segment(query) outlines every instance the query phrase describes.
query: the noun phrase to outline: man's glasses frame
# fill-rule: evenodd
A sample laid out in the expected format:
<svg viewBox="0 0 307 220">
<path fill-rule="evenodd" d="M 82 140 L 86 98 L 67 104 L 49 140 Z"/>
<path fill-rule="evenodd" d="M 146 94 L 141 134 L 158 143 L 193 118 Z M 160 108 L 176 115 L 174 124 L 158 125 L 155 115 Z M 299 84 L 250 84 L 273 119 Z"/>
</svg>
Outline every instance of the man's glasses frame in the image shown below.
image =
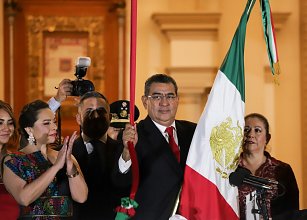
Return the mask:
<svg viewBox="0 0 307 220">
<path fill-rule="evenodd" d="M 167 101 L 171 103 L 177 100 L 178 96 L 174 94 L 155 94 L 151 95 L 148 95 L 147 98 L 149 98 L 153 101 L 155 102 L 159 102 L 163 99 L 165 98 Z"/>
</svg>

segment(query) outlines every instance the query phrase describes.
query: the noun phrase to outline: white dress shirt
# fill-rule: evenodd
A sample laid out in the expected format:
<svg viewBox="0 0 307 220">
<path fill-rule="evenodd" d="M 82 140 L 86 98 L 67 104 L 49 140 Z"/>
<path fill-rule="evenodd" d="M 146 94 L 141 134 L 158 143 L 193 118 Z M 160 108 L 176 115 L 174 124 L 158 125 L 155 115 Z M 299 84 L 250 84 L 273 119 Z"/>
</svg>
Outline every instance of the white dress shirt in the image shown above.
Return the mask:
<svg viewBox="0 0 307 220">
<path fill-rule="evenodd" d="M 130 168 L 132 163 L 131 164 L 131 159 L 126 162 L 121 156 L 119 159 L 118 163 L 119 169 L 121 173 L 126 173 L 128 172 Z M 161 133 L 165 138 L 168 143 L 168 135 L 166 131 L 165 131 L 167 127 L 159 124 L 154 121 L 153 122 L 159 130 Z M 170 125 L 174 127 L 174 138 L 177 145 L 179 146 L 178 143 L 178 139 L 176 130 L 175 121 Z"/>
</svg>

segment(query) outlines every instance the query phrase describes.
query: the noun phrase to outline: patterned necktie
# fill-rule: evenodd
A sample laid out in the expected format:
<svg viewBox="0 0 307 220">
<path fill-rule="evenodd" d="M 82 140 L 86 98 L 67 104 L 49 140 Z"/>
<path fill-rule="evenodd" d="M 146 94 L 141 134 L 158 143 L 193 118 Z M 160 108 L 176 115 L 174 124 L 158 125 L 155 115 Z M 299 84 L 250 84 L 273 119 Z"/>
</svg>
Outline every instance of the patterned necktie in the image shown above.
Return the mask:
<svg viewBox="0 0 307 220">
<path fill-rule="evenodd" d="M 174 154 L 177 159 L 178 162 L 180 162 L 180 153 L 179 148 L 175 141 L 173 133 L 174 128 L 171 126 L 165 129 L 167 130 L 165 130 L 168 134 L 169 140 L 169 144 Z"/>
</svg>

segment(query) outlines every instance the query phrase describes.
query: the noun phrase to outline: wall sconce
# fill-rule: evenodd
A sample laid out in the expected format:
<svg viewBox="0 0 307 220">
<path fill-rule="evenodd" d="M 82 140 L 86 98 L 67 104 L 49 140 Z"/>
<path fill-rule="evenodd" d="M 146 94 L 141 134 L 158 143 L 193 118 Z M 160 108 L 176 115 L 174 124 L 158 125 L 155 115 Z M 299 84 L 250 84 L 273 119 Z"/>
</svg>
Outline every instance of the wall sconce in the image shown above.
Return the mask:
<svg viewBox="0 0 307 220">
<path fill-rule="evenodd" d="M 6 0 L 4 4 L 5 12 L 8 17 L 13 17 L 18 13 L 16 12 L 21 11 L 21 9 L 18 4 L 16 0 Z"/>
</svg>

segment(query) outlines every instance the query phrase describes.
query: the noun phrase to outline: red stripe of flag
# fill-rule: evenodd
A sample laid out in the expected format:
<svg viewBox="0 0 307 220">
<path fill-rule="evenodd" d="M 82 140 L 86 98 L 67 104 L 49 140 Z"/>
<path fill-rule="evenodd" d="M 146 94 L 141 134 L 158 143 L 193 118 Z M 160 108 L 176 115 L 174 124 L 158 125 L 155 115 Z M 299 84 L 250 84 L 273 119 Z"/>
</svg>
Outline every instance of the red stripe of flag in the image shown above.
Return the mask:
<svg viewBox="0 0 307 220">
<path fill-rule="evenodd" d="M 180 207 L 179 207 L 181 215 L 190 220 L 212 220 L 235 219 L 239 219 L 238 217 L 231 207 L 220 193 L 216 185 L 194 170 L 190 167 L 186 165 L 185 172 L 185 181 L 182 190 L 181 194 Z M 198 195 L 194 197 L 193 195 Z M 207 211 L 210 209 L 210 212 Z M 208 199 L 213 198 L 215 199 Z"/>
</svg>

